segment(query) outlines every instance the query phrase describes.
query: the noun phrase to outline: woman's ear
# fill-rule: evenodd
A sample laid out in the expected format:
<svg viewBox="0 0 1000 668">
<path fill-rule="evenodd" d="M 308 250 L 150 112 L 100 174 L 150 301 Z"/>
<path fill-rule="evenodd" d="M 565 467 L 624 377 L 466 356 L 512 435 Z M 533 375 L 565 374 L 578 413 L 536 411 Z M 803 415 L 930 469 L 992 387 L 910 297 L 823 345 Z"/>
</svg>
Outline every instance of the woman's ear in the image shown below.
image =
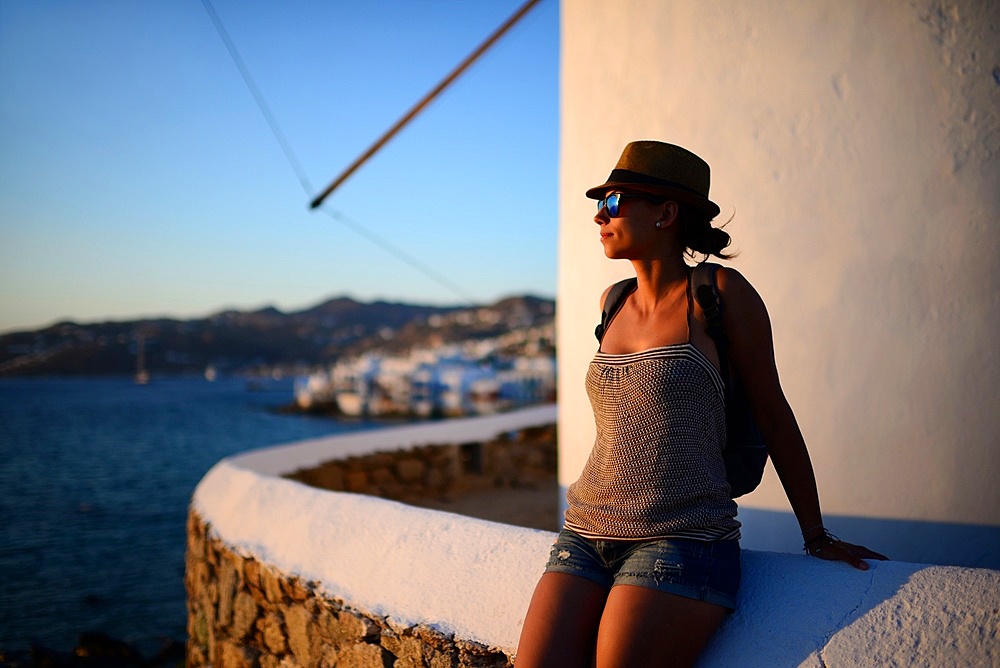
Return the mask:
<svg viewBox="0 0 1000 668">
<path fill-rule="evenodd" d="M 679 208 L 676 202 L 672 201 L 667 201 L 662 204 L 661 213 L 657 227 L 667 227 L 675 221 L 678 215 Z"/>
</svg>

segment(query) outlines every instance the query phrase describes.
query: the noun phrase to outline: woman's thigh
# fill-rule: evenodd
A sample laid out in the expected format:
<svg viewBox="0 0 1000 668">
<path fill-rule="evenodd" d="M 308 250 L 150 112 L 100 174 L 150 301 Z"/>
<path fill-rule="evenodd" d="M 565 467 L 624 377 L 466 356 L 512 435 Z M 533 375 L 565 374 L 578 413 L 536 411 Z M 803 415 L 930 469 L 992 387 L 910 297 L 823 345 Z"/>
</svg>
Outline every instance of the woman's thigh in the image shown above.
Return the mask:
<svg viewBox="0 0 1000 668">
<path fill-rule="evenodd" d="M 592 665 L 595 645 L 608 591 L 607 587 L 584 577 L 560 572 L 546 572 L 540 579 L 534 591 L 522 629 L 516 655 L 516 668 L 531 668 L 536 666 L 581 668 Z"/>
<path fill-rule="evenodd" d="M 725 618 L 728 609 L 719 605 L 634 585 L 615 585 L 608 595 L 600 623 L 597 641 L 596 666 L 600 668 L 635 666 L 689 666 L 693 664 L 713 634 Z"/>
</svg>

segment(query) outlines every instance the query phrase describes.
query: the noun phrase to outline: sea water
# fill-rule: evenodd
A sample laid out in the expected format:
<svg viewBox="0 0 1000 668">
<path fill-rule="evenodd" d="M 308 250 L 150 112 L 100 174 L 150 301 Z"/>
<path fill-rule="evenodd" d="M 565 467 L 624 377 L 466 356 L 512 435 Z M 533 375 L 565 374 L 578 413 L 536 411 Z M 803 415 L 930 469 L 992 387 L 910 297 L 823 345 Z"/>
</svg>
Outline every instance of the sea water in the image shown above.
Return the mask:
<svg viewBox="0 0 1000 668">
<path fill-rule="evenodd" d="M 167 638 L 182 640 L 186 637 L 185 589 L 183 585 L 186 513 L 194 488 L 211 466 L 222 458 L 241 451 L 351 430 L 376 428 L 378 424 L 278 413 L 276 409 L 292 402 L 291 383 L 249 384 L 242 379 L 154 379 L 149 385 L 138 385 L 129 379 L 0 379 L 0 651 L 22 651 L 34 643 L 65 653 L 74 646 L 81 631 L 100 631 L 132 644 L 148 656 Z"/>
</svg>

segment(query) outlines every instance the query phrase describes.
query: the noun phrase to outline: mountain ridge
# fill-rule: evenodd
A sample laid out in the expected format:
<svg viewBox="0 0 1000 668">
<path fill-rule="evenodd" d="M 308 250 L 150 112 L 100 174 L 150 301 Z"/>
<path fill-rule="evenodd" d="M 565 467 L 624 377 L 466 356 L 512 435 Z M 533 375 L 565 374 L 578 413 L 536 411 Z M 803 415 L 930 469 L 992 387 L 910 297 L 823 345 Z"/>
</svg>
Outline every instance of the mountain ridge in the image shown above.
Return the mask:
<svg viewBox="0 0 1000 668">
<path fill-rule="evenodd" d="M 436 344 L 495 336 L 511 329 L 552 324 L 555 307 L 554 300 L 528 295 L 505 297 L 490 305 L 438 306 L 383 300 L 364 302 L 344 295 L 331 297 L 299 310 L 284 312 L 271 304 L 251 310 L 223 309 L 204 317 L 185 319 L 161 316 L 128 320 L 82 323 L 63 321 L 34 330 L 16 331 L 0 335 L 0 377 L 54 375 L 112 375 L 136 373 L 141 356 L 144 368 L 154 375 L 203 373 L 209 367 L 224 373 L 252 374 L 274 372 L 293 373 L 330 364 L 340 358 L 376 350 L 395 352 L 418 345 Z"/>
</svg>

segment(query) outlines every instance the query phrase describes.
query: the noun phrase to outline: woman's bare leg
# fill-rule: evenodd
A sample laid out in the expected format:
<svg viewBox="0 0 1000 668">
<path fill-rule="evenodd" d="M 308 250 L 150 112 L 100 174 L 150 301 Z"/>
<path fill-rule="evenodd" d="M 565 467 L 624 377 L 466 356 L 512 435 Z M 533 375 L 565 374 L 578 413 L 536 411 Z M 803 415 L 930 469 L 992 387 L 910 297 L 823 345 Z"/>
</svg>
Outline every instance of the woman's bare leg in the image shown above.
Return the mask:
<svg viewBox="0 0 1000 668">
<path fill-rule="evenodd" d="M 516 668 L 555 667 L 582 668 L 592 665 L 599 624 L 609 589 L 585 578 L 564 573 L 551 572 L 543 574 L 533 594 L 523 626 L 516 654 Z"/>
<path fill-rule="evenodd" d="M 598 668 L 620 668 L 635 666 L 689 666 L 694 663 L 709 640 L 725 618 L 726 608 L 717 605 L 633 585 L 617 585 L 609 593 L 599 628 L 596 664 Z"/>
</svg>

